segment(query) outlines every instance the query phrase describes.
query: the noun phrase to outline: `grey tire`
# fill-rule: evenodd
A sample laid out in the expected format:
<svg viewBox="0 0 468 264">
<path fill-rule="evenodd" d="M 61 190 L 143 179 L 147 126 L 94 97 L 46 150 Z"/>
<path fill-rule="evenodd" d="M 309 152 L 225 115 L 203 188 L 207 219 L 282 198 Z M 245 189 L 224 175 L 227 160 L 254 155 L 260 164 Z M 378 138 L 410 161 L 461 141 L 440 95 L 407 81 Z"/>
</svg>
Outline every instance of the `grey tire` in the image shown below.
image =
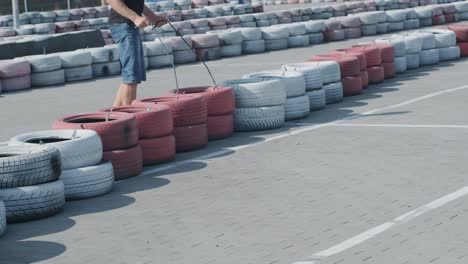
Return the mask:
<svg viewBox="0 0 468 264">
<path fill-rule="evenodd" d="M 10 139 L 8 144 L 11 146 L 19 146 L 24 145 L 33 147 L 41 145 L 55 148 L 60 152 L 62 168 L 65 170 L 95 165 L 99 163 L 102 159 L 103 146 L 100 137 L 95 131 L 89 130 L 51 130 L 28 133 L 19 135 Z"/>
<path fill-rule="evenodd" d="M 310 109 L 312 111 L 319 110 L 325 107 L 326 105 L 326 94 L 324 89 L 317 89 L 315 90 L 309 91 L 305 94 L 309 97 Z"/>
<path fill-rule="evenodd" d="M 47 72 L 33 73 L 31 75 L 31 83 L 33 87 L 42 87 L 46 86 L 59 85 L 65 83 L 65 73 L 63 69 Z"/>
<path fill-rule="evenodd" d="M 419 54 L 419 61 L 421 66 L 438 64 L 440 60 L 439 59 L 439 49 L 429 49 L 427 50 L 422 50 Z"/>
<path fill-rule="evenodd" d="M 65 204 L 64 183 L 60 180 L 58 180 L 53 182 L 32 186 L 4 189 L 0 189 L 0 198 L 5 204 L 7 222 L 12 223 L 17 222 L 21 222 L 43 218 L 53 215 L 61 211 Z"/>
<path fill-rule="evenodd" d="M 343 99 L 343 87 L 341 82 L 334 82 L 336 83 L 331 83 L 323 86 L 323 90 L 325 91 L 326 103 L 327 104 L 332 104 L 341 102 Z"/>
<path fill-rule="evenodd" d="M 88 65 L 86 66 L 76 67 L 72 68 L 68 68 L 64 69 L 65 71 L 65 80 L 68 82 L 78 81 L 87 80 L 91 79 L 93 76 L 92 65 Z"/>
<path fill-rule="evenodd" d="M 284 105 L 277 105 L 279 106 L 274 106 L 254 108 L 237 108 L 234 113 L 234 127 L 236 131 L 255 131 L 275 129 L 284 126 L 285 118 L 285 112 Z"/>
<path fill-rule="evenodd" d="M 457 46 L 451 46 L 453 47 L 441 48 L 439 50 L 439 55 L 440 61 L 447 61 L 456 60 L 460 58 L 460 48 Z"/>
<path fill-rule="evenodd" d="M 309 96 L 305 95 L 300 96 L 288 98 L 286 101 L 285 108 L 285 120 L 293 120 L 303 118 L 309 115 L 310 113 L 310 105 Z"/>
<path fill-rule="evenodd" d="M 111 162 L 104 162 L 97 165 L 68 170 L 64 170 L 60 178 L 63 182 L 65 187 L 65 194 L 66 200 L 74 200 L 91 198 L 103 195 L 112 191 L 114 180 L 114 176 L 113 167 Z"/>
</svg>

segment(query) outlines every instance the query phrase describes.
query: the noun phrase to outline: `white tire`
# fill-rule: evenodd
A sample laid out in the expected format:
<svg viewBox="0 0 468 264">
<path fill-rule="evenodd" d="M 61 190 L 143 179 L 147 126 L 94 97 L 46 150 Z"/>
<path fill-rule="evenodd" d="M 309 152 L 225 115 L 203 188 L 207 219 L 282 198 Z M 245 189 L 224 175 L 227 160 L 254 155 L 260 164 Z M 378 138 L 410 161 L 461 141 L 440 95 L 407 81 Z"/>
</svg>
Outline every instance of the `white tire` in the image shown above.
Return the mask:
<svg viewBox="0 0 468 264">
<path fill-rule="evenodd" d="M 23 134 L 10 139 L 8 144 L 11 146 L 25 145 L 30 146 L 36 146 L 39 144 L 54 147 L 59 150 L 61 156 L 62 166 L 65 170 L 96 165 L 102 160 L 102 154 L 103 148 L 101 140 L 99 136 L 95 131 L 89 130 L 51 130 L 49 131 L 42 131 Z"/>
<path fill-rule="evenodd" d="M 309 44 L 309 39 L 307 35 L 298 35 L 296 36 L 292 36 L 288 37 L 288 48 L 301 47 L 308 46 Z"/>
<path fill-rule="evenodd" d="M 65 82 L 65 71 L 62 69 L 61 69 L 53 71 L 47 72 L 32 73 L 31 76 L 31 85 L 34 87 L 40 87 L 57 85 L 64 84 Z"/>
<path fill-rule="evenodd" d="M 275 129 L 284 126 L 285 118 L 285 112 L 284 105 L 278 105 L 276 106 L 263 107 L 253 108 L 237 108 L 234 113 L 234 125 L 235 131 L 255 131 Z"/>
<path fill-rule="evenodd" d="M 237 44 L 233 45 L 220 46 L 220 51 L 221 57 L 230 57 L 241 56 L 242 54 L 242 44 Z"/>
<path fill-rule="evenodd" d="M 240 108 L 248 108 L 269 106 L 282 105 L 286 102 L 286 93 L 284 85 L 280 80 L 267 80 L 255 79 L 251 79 L 242 79 L 227 81 L 222 83 L 223 86 L 229 86 L 233 88 L 235 92 L 236 100 L 236 106 Z"/>
<path fill-rule="evenodd" d="M 456 44 L 456 35 L 454 31 L 442 29 L 432 29 L 430 30 L 424 30 L 421 32 L 426 32 L 431 33 L 433 34 L 436 40 L 437 48 L 445 48 L 453 46 L 457 45 Z"/>
<path fill-rule="evenodd" d="M 65 73 L 65 78 L 66 82 L 70 82 L 86 80 L 92 79 L 93 76 L 92 65 L 88 65 L 86 66 L 76 67 L 72 68 L 68 68 L 64 69 Z"/>
<path fill-rule="evenodd" d="M 112 190 L 114 182 L 114 176 L 113 167 L 111 162 L 104 162 L 98 165 L 68 170 L 64 170 L 60 178 L 63 182 L 65 187 L 65 194 L 66 200 L 72 200 L 85 199 L 100 196 L 110 192 Z"/>
<path fill-rule="evenodd" d="M 306 84 L 306 90 L 311 90 L 321 88 L 323 84 L 324 78 L 321 70 L 317 63 L 313 62 L 307 62 L 309 63 L 304 63 L 288 64 L 283 66 L 281 70 L 288 72 L 292 71 L 293 72 L 299 72 L 303 74 Z"/>
<path fill-rule="evenodd" d="M 197 58 L 195 54 L 194 54 L 192 50 L 182 50 L 178 51 L 174 51 L 173 53 L 174 61 L 175 64 L 184 64 L 189 63 L 196 62 Z"/>
<path fill-rule="evenodd" d="M 31 72 L 34 73 L 48 72 L 58 70 L 62 68 L 62 62 L 60 56 L 54 55 L 35 55 L 31 56 L 24 57 L 25 61 L 26 60 L 30 63 L 31 67 Z"/>
<path fill-rule="evenodd" d="M 405 44 L 407 54 L 412 54 L 419 53 L 422 49 L 422 39 L 417 36 L 410 34 L 406 34 L 408 35 L 395 35 L 397 38 L 398 36 L 402 37 Z"/>
<path fill-rule="evenodd" d="M 286 49 L 288 48 L 288 38 L 284 38 L 282 39 L 266 39 L 265 42 L 265 49 L 266 51 L 270 51 Z"/>
<path fill-rule="evenodd" d="M 241 31 L 235 30 L 229 29 L 231 30 L 211 31 L 207 32 L 207 34 L 215 34 L 219 37 L 221 46 L 222 45 L 234 45 L 241 44 L 243 40 Z"/>
<path fill-rule="evenodd" d="M 376 35 L 377 33 L 377 24 L 372 24 L 368 25 L 362 25 L 361 27 L 362 35 L 365 36 Z"/>
<path fill-rule="evenodd" d="M 402 22 L 390 22 L 389 25 L 389 32 L 401 31 L 404 30 L 404 23 Z"/>
<path fill-rule="evenodd" d="M 435 38 L 434 34 L 426 32 L 417 32 L 413 34 L 421 39 L 422 43 L 422 50 L 426 50 L 433 49 L 437 48 L 436 38 Z"/>
<path fill-rule="evenodd" d="M 118 60 L 118 56 L 116 59 L 114 56 L 115 52 L 114 54 L 113 48 L 109 47 L 99 47 L 101 48 L 96 48 L 88 49 L 92 56 L 92 62 L 93 64 L 100 63 L 105 63 L 114 61 Z"/>
<path fill-rule="evenodd" d="M 287 98 L 295 97 L 304 95 L 306 90 L 306 85 L 305 81 L 304 76 L 301 72 L 287 71 L 288 72 L 282 71 L 264 71 L 266 72 L 261 72 L 249 74 L 244 76 L 243 78 L 250 78 L 266 80 L 270 80 L 275 79 L 280 80 L 283 84 L 286 90 L 286 94 Z"/>
<path fill-rule="evenodd" d="M 323 90 L 325 91 L 326 103 L 327 104 L 332 104 L 341 102 L 343 99 L 343 87 L 341 82 L 334 82 L 336 83 L 331 83 L 323 86 Z"/>
<path fill-rule="evenodd" d="M 456 60 L 460 58 L 460 48 L 457 46 L 451 46 L 453 47 L 441 48 L 439 50 L 439 55 L 440 61 L 447 61 Z"/>
<path fill-rule="evenodd" d="M 326 105 L 326 94 L 324 89 L 318 89 L 310 91 L 309 91 L 305 94 L 309 97 L 310 109 L 312 111 L 323 109 Z"/>
<path fill-rule="evenodd" d="M 302 23 L 306 26 L 306 31 L 308 34 L 313 33 L 321 33 L 325 31 L 325 25 L 324 21 L 314 21 L 313 20 L 304 22 Z"/>
<path fill-rule="evenodd" d="M 172 53 L 172 47 L 170 44 L 166 43 L 162 43 L 158 40 L 154 40 L 156 41 L 148 42 L 146 42 L 142 45 L 144 45 L 144 49 L 146 49 L 146 53 L 148 57 L 156 56 L 160 56 L 165 55 L 167 54 L 165 48 L 164 50 L 164 45 L 170 54 Z"/>
<path fill-rule="evenodd" d="M 398 36 L 399 37 L 389 37 L 378 39 L 374 42 L 379 43 L 383 43 L 388 44 L 394 47 L 395 56 L 397 57 L 401 57 L 406 55 L 406 46 L 404 41 L 402 37 Z"/>
<path fill-rule="evenodd" d="M 324 37 L 323 33 L 310 33 L 312 34 L 307 34 L 307 36 L 309 39 L 309 44 L 313 45 L 314 44 L 319 44 L 324 42 Z"/>
<path fill-rule="evenodd" d="M 55 214 L 61 211 L 65 204 L 64 183 L 60 180 L 57 181 L 39 185 L 6 189 L 0 189 L 0 200 L 3 200 L 6 208 L 6 216 L 8 222 L 22 222 L 47 217 Z"/>
<path fill-rule="evenodd" d="M 112 76 L 119 75 L 121 72 L 121 65 L 119 61 L 112 61 L 114 62 L 102 63 L 96 63 L 92 65 L 93 77 L 97 77 Z"/>
<path fill-rule="evenodd" d="M 261 53 L 265 51 L 265 41 L 261 39 L 261 40 L 244 41 L 242 45 L 242 50 L 244 54 L 248 54 Z"/>
<path fill-rule="evenodd" d="M 171 61 L 174 61 L 174 58 L 172 54 L 168 55 L 170 56 L 165 55 L 157 56 L 152 56 L 148 57 L 149 63 L 149 67 L 152 68 L 158 68 L 170 66 L 172 65 Z"/>
<path fill-rule="evenodd" d="M 285 120 L 292 120 L 304 118 L 310 114 L 310 107 L 309 96 L 305 95 L 300 96 L 288 98 L 285 105 Z"/>
<path fill-rule="evenodd" d="M 439 49 L 430 49 L 426 50 L 422 50 L 419 54 L 419 61 L 421 66 L 431 65 L 438 64 L 440 60 L 439 59 Z"/>
<path fill-rule="evenodd" d="M 411 20 L 407 20 L 403 21 L 404 25 L 404 29 L 406 30 L 419 28 L 420 27 L 420 23 L 419 19 L 409 19 Z"/>
<path fill-rule="evenodd" d="M 395 57 L 394 61 L 395 67 L 396 74 L 397 73 L 403 73 L 407 71 L 407 67 L 406 56 L 401 56 L 403 57 Z"/>
<path fill-rule="evenodd" d="M 406 57 L 406 62 L 407 68 L 408 70 L 413 69 L 419 68 L 420 66 L 419 57 L 419 53 L 414 53 L 412 54 L 407 54 Z"/>
<path fill-rule="evenodd" d="M 289 36 L 289 32 L 281 27 L 279 26 L 275 26 L 271 27 L 265 27 L 261 29 L 262 31 L 262 38 L 265 40 L 270 40 L 285 39 Z"/>
<path fill-rule="evenodd" d="M 93 59 L 91 54 L 89 51 L 85 51 L 81 50 L 83 51 L 79 51 L 65 52 L 59 53 L 59 55 L 62 61 L 62 67 L 65 68 L 74 68 L 84 66 L 88 66 L 92 64 Z"/>
</svg>

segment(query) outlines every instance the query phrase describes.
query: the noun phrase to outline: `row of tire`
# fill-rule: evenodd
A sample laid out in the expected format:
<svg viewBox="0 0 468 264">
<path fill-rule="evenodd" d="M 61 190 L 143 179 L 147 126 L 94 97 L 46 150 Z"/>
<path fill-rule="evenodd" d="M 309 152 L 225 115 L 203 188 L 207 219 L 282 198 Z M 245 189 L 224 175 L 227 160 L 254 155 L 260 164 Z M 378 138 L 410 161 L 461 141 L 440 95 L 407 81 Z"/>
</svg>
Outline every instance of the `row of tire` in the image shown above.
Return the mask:
<svg viewBox="0 0 468 264">
<path fill-rule="evenodd" d="M 456 2 L 456 0 L 377 0 L 366 6 L 373 7 L 377 7 L 378 10 L 390 10 L 395 9 L 408 8 L 418 6 L 436 4 L 449 3 Z M 275 0 L 266 0 L 265 3 L 267 5 L 274 5 L 293 4 L 297 4 L 327 2 L 335 2 L 335 0 Z M 258 0 L 253 0 L 252 3 L 254 5 L 262 2 Z M 347 7 L 355 3 L 346 3 Z M 348 9 L 353 9 L 352 7 Z"/>
<path fill-rule="evenodd" d="M 369 83 L 374 84 L 395 76 L 397 65 L 396 58 L 414 54 L 420 50 L 419 57 L 426 57 L 421 51 L 428 50 L 435 44 L 440 50 L 456 42 L 463 43 L 468 40 L 468 24 L 456 24 L 443 29 L 427 30 L 405 35 L 397 35 L 312 57 L 308 62 L 284 65 L 281 71 L 272 71 L 249 74 L 242 79 L 223 82 L 220 87 L 206 87 L 186 88 L 170 92 L 165 96 L 145 99 L 133 102 L 132 106 L 102 109 L 98 112 L 64 117 L 55 121 L 52 127 L 56 130 L 30 133 L 17 136 L 10 140 L 8 147 L 0 147 L 0 201 L 0 234 L 4 232 L 6 225 L 5 217 L 9 222 L 24 221 L 52 215 L 63 208 L 66 199 L 81 199 L 103 195 L 111 190 L 114 181 L 138 175 L 144 165 L 155 165 L 173 160 L 176 152 L 190 151 L 206 146 L 208 139 L 221 139 L 231 136 L 234 131 L 249 131 L 279 128 L 286 121 L 305 117 L 313 110 L 319 110 L 327 104 L 340 102 L 343 97 L 359 94 Z M 6 215 L 3 209 L 2 204 L 6 204 Z"/>
</svg>

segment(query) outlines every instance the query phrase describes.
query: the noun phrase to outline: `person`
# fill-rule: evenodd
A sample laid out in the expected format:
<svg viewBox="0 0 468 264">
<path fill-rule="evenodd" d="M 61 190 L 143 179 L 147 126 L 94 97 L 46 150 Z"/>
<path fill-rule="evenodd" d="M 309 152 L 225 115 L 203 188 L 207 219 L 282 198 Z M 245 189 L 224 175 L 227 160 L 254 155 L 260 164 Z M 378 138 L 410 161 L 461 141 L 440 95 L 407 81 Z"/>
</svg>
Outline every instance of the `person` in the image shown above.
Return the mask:
<svg viewBox="0 0 468 264">
<path fill-rule="evenodd" d="M 120 61 L 122 68 L 122 82 L 115 97 L 114 106 L 125 106 L 131 104 L 132 101 L 136 99 L 137 91 L 137 85 L 146 80 L 146 72 L 144 60 L 142 39 L 140 33 L 140 29 L 153 25 L 160 27 L 168 22 L 166 18 L 157 15 L 144 4 L 144 0 L 106 0 L 111 7 L 109 18 L 109 25 L 112 37 L 119 46 L 120 52 Z"/>
</svg>

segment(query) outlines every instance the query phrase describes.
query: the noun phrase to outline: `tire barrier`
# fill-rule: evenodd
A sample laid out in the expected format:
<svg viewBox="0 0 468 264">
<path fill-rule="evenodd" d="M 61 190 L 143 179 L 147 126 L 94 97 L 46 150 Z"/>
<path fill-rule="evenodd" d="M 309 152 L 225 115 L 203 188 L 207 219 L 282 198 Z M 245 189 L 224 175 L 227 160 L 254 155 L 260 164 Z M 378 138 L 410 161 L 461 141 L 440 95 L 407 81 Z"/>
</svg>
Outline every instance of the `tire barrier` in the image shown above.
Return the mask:
<svg viewBox="0 0 468 264">
<path fill-rule="evenodd" d="M 0 201 L 4 201 L 0 209 L 0 233 L 3 233 L 6 227 L 5 220 L 10 223 L 27 221 L 46 217 L 57 213 L 63 208 L 65 201 L 64 187 L 63 183 L 59 178 L 62 173 L 62 168 L 60 154 L 59 150 L 52 146 L 34 145 L 13 145 L 0 147 L 2 164 L 0 167 Z"/>
<path fill-rule="evenodd" d="M 3 202 L 4 201 L 0 201 L 0 236 L 1 236 L 5 233 L 7 225 L 6 215 L 6 211 L 5 206 Z"/>
</svg>

